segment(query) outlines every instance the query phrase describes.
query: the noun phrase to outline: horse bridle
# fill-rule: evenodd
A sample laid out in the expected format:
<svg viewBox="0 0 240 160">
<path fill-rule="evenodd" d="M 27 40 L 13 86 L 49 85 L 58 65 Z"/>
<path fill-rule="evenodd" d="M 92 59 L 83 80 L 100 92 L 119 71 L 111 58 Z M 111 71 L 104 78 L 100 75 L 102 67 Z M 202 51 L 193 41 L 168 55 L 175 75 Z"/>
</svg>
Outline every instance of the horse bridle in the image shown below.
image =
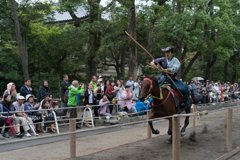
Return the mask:
<svg viewBox="0 0 240 160">
<path fill-rule="evenodd" d="M 146 95 L 146 96 L 143 97 L 146 98 L 149 96 L 149 95 L 151 91 L 152 89 L 153 91 L 153 87 L 152 80 L 148 78 L 144 78 L 143 81 L 146 80 L 150 82 L 150 87 Z"/>
</svg>

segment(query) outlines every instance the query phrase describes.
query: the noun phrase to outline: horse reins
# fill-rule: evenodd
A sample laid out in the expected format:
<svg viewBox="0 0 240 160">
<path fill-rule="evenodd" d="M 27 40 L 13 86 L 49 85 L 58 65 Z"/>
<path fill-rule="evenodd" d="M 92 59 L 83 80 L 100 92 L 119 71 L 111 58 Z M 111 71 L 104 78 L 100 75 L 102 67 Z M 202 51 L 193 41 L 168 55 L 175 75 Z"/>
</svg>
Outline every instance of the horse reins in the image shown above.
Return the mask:
<svg viewBox="0 0 240 160">
<path fill-rule="evenodd" d="M 150 87 L 147 93 L 147 95 L 150 94 L 151 90 L 153 90 L 153 87 L 152 80 L 148 79 L 150 78 L 145 78 L 142 80 L 146 80 L 150 82 Z M 152 101 L 152 106 L 158 106 L 162 105 L 166 102 L 170 95 L 171 91 L 169 89 L 169 92 L 166 98 L 161 104 L 157 105 L 153 104 L 153 103 Z M 159 98 L 154 96 L 151 96 L 154 98 L 160 100 L 162 100 L 161 89 L 159 86 L 160 90 L 160 97 Z"/>
</svg>

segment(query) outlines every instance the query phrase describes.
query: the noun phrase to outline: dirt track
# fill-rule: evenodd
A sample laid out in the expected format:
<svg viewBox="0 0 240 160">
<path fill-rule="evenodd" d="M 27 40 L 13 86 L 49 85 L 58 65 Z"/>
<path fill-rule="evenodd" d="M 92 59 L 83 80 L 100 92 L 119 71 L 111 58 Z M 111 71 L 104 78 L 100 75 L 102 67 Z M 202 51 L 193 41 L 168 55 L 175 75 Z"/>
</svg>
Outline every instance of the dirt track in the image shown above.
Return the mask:
<svg viewBox="0 0 240 160">
<path fill-rule="evenodd" d="M 142 125 L 121 127 L 123 130 L 101 134 L 77 138 L 77 157 L 104 149 L 113 148 L 102 152 L 100 152 L 86 156 L 77 158 L 78 159 L 144 159 L 164 159 L 168 160 L 172 158 L 171 149 L 171 144 L 166 144 L 164 140 L 168 139 L 168 135 L 155 136 L 151 139 L 147 140 L 143 140 L 142 139 L 146 138 L 146 124 L 140 124 Z M 196 123 L 197 142 L 189 141 L 189 135 L 193 129 L 191 128 L 187 128 L 185 137 L 181 138 L 181 159 L 215 159 L 227 152 L 226 147 L 226 116 L 227 110 L 225 109 L 210 114 L 201 118 L 201 123 Z M 69 157 L 69 141 L 65 140 L 48 144 L 24 148 L 0 153 L 1 159 L 19 159 L 17 160 L 26 159 L 61 159 Z M 240 115 L 234 117 L 233 148 L 240 146 L 240 125 L 236 122 L 240 120 Z M 161 135 L 167 133 L 168 122 L 160 122 L 154 123 L 154 127 L 160 130 Z M 208 132 L 203 134 L 202 133 L 204 122 L 207 123 L 208 128 Z M 192 119 L 191 117 L 189 126 L 192 126 Z M 181 118 L 181 124 L 183 124 L 184 118 Z M 141 141 L 134 143 L 132 143 L 139 140 Z M 125 145 L 124 144 L 128 143 L 132 144 Z M 234 110 L 234 116 L 235 114 L 236 110 Z M 120 145 L 124 146 L 115 147 Z"/>
<path fill-rule="evenodd" d="M 190 160 L 212 160 L 217 158 L 228 152 L 226 148 L 226 119 L 221 119 L 207 124 L 207 133 L 202 133 L 204 125 L 196 127 L 196 140 L 195 142 L 189 139 L 190 134 L 194 128 L 188 129 L 187 134 L 181 138 L 181 159 Z M 123 160 L 127 159 L 136 160 L 142 160 L 149 159 L 153 160 L 157 159 L 166 160 L 172 159 L 172 145 L 167 144 L 164 142 L 168 137 L 167 135 L 163 135 L 151 139 L 147 139 L 134 143 L 129 144 L 97 153 L 79 157 L 75 159 L 94 160 L 102 160 L 100 159 L 108 160 L 112 159 L 117 160 Z M 233 149 L 240 145 L 240 123 L 239 125 L 240 116 L 234 116 L 233 127 Z M 225 111 L 217 112 L 208 117 L 202 118 L 202 121 L 206 120 L 206 122 L 218 118 L 222 118 L 226 116 L 226 109 Z M 231 159 L 238 159 L 240 155 L 237 155 Z"/>
</svg>

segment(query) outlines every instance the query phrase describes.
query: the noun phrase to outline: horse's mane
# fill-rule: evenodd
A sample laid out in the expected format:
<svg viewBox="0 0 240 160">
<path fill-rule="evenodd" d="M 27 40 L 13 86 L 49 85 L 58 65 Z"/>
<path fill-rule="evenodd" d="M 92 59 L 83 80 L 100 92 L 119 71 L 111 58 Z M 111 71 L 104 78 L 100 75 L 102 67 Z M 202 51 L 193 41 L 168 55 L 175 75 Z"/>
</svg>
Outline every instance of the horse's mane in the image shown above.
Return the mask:
<svg viewBox="0 0 240 160">
<path fill-rule="evenodd" d="M 158 80 L 156 78 L 152 78 L 152 82 L 153 80 L 156 84 L 157 86 L 158 84 Z"/>
</svg>

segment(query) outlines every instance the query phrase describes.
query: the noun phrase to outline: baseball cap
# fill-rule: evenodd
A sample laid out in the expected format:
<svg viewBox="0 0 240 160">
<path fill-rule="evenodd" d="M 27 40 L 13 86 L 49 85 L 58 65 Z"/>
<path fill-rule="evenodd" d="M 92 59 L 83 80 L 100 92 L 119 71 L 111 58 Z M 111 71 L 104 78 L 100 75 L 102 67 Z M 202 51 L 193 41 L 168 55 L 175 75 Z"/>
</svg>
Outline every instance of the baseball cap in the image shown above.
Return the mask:
<svg viewBox="0 0 240 160">
<path fill-rule="evenodd" d="M 24 100 L 26 99 L 22 96 L 18 96 L 17 99 L 18 100 Z"/>
<path fill-rule="evenodd" d="M 123 80 L 123 77 L 120 77 L 119 80 Z"/>
</svg>

